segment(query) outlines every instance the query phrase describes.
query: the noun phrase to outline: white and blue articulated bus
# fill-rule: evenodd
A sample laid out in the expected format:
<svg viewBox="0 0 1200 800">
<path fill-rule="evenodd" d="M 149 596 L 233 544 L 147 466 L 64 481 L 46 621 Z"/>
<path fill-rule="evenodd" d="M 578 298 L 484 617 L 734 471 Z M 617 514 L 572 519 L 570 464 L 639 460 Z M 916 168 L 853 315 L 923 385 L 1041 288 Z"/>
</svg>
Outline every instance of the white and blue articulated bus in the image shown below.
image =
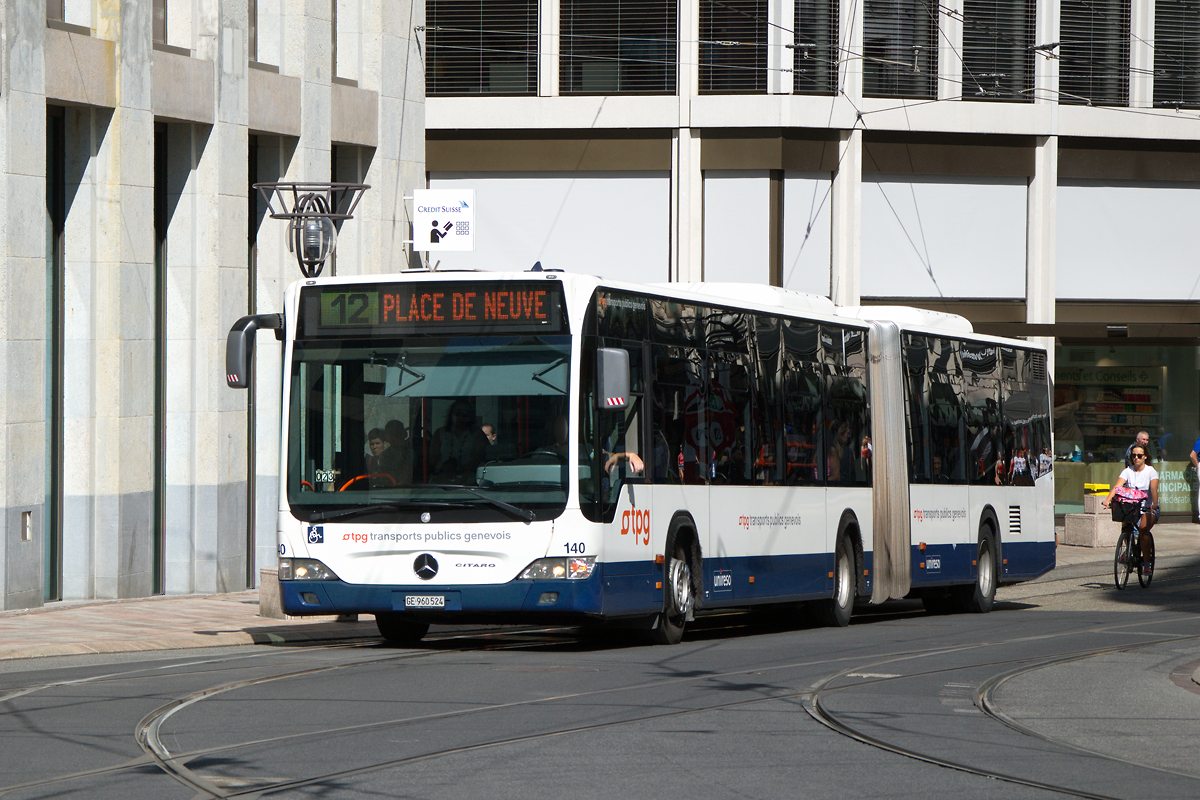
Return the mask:
<svg viewBox="0 0 1200 800">
<path fill-rule="evenodd" d="M 900 307 L 836 308 L 829 300 L 770 287 L 735 284 L 640 285 L 556 272 L 499 273 L 414 271 L 398 275 L 304 280 L 288 288 L 285 314 L 244 318 L 230 331 L 229 384 L 244 387 L 255 327 L 279 327 L 285 343 L 279 523 L 280 582 L 284 612 L 294 615 L 373 613 L 384 636 L 399 643 L 421 639 L 430 623 L 566 623 L 641 627 L 661 642 L 676 643 L 697 612 L 765 604 L 810 604 L 828 624 L 847 625 L 856 599 L 922 598 L 930 610 L 990 610 L 997 586 L 1038 577 L 1055 565 L 1047 352 L 1026 342 L 979 335 L 960 317 Z"/>
</svg>

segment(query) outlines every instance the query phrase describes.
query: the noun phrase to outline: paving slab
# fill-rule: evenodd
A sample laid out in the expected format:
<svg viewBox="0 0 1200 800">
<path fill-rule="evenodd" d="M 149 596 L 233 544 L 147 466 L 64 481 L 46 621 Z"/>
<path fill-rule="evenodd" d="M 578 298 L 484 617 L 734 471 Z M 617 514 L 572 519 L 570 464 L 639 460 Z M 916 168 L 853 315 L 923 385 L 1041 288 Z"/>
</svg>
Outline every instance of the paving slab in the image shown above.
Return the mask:
<svg viewBox="0 0 1200 800">
<path fill-rule="evenodd" d="M 281 644 L 361 638 L 378 635 L 372 616 L 358 622 L 339 622 L 332 616 L 278 620 L 260 617 L 257 590 L 216 595 L 159 597 L 117 601 L 57 603 L 36 610 L 0 612 L 0 660 L 66 655 L 161 650 L 253 644 Z"/>
</svg>

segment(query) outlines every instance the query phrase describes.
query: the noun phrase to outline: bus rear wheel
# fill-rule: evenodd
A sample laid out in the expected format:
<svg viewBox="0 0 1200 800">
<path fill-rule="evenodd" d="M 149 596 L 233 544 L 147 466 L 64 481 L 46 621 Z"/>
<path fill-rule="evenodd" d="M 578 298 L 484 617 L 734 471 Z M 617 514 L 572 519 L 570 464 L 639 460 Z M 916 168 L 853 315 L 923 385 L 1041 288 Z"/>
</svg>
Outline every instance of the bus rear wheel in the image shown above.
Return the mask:
<svg viewBox="0 0 1200 800">
<path fill-rule="evenodd" d="M 665 572 L 663 610 L 659 615 L 653 630 L 653 640 L 659 644 L 676 644 L 681 641 L 687 621 L 694 609 L 694 596 L 689 554 L 686 548 L 681 544 L 676 544 L 667 562 Z"/>
<path fill-rule="evenodd" d="M 415 645 L 425 636 L 430 624 L 417 622 L 400 614 L 388 612 L 376 614 L 376 623 L 380 633 L 389 643 L 399 645 Z"/>
<path fill-rule="evenodd" d="M 839 538 L 835 553 L 834 586 L 834 593 L 832 598 L 820 602 L 818 615 L 820 622 L 828 626 L 843 627 L 848 626 L 853 610 L 856 585 L 853 566 L 854 562 L 847 539 L 843 536 Z"/>
<path fill-rule="evenodd" d="M 977 555 L 976 581 L 973 586 L 954 587 L 953 595 L 961 611 L 972 613 L 987 613 L 991 611 L 994 603 L 998 574 L 994 539 L 989 527 L 984 526 L 980 533 Z"/>
</svg>

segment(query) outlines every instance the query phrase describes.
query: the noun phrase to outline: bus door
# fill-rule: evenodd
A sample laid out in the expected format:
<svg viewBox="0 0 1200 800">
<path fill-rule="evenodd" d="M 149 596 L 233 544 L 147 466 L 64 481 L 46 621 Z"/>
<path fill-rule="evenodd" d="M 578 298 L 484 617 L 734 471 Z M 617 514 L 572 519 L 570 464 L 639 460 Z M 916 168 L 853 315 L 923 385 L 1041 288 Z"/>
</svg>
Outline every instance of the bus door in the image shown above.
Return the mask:
<svg viewBox="0 0 1200 800">
<path fill-rule="evenodd" d="M 910 495 L 913 555 L 912 564 L 914 585 L 961 582 L 972 579 L 975 539 L 967 489 L 967 387 L 962 373 L 959 341 L 906 333 L 906 347 L 910 444 Z"/>
</svg>

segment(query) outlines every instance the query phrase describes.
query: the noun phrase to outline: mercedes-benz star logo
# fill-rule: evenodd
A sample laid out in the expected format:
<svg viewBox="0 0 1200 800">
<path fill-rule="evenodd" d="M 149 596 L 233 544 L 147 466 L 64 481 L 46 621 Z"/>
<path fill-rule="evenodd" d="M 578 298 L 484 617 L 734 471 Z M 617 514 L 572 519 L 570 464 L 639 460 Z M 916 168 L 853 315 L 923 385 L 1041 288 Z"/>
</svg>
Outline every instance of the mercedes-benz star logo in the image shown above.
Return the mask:
<svg viewBox="0 0 1200 800">
<path fill-rule="evenodd" d="M 430 580 L 435 577 L 438 571 L 438 564 L 436 560 L 432 555 L 426 553 L 418 556 L 414 561 L 413 568 L 417 576 L 423 580 Z"/>
</svg>

